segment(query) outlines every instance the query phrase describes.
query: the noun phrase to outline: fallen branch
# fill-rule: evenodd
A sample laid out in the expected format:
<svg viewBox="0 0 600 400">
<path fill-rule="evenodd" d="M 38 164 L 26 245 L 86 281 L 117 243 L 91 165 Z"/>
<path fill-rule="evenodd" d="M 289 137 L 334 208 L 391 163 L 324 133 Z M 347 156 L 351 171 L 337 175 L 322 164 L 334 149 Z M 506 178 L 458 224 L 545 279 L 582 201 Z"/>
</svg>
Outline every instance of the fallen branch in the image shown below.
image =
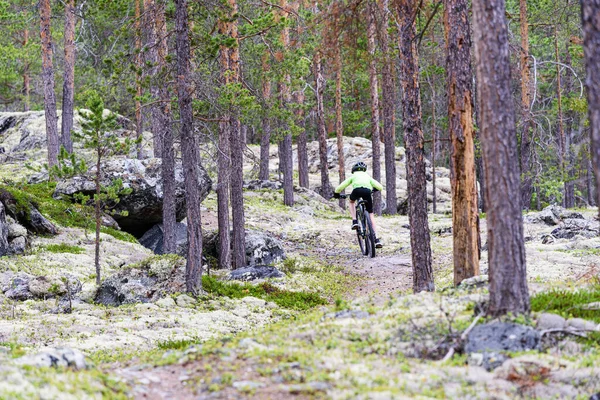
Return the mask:
<svg viewBox="0 0 600 400">
<path fill-rule="evenodd" d="M 482 313 L 478 315 L 477 316 L 466 330 L 461 334 L 460 338 L 461 342 L 464 341 L 480 319 L 482 318 L 484 314 Z M 449 360 L 454 355 L 456 351 L 455 346 L 454 346 L 449 349 L 448 353 L 444 356 L 445 357 L 438 362 L 443 363 Z"/>
</svg>

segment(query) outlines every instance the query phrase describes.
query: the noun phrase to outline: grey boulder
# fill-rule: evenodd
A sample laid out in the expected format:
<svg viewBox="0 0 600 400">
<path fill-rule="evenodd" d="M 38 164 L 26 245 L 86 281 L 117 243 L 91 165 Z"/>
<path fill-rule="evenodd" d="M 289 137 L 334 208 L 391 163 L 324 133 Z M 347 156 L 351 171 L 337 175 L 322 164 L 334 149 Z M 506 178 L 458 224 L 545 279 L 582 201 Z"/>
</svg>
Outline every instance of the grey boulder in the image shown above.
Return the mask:
<svg viewBox="0 0 600 400">
<path fill-rule="evenodd" d="M 124 158 L 114 158 L 103 163 L 101 167 L 104 176 L 101 185 L 108 185 L 116 179 L 122 179 L 124 187 L 132 189 L 130 194 L 122 196 L 118 204 L 114 205 L 115 214 L 114 218 L 123 230 L 139 237 L 155 225 L 162 222 L 163 187 L 161 165 L 161 159 L 155 158 L 141 160 Z M 81 176 L 59 182 L 54 193 L 54 197 L 58 198 L 62 197 L 71 198 L 78 193 L 92 194 L 95 189 L 93 175 L 96 168 L 91 168 L 85 176 Z M 186 217 L 184 180 L 181 162 L 177 162 L 175 168 L 175 179 L 176 217 L 179 222 Z M 200 190 L 200 201 L 204 200 L 211 188 L 212 182 L 205 169 L 200 165 L 198 176 L 198 183 Z"/>
<path fill-rule="evenodd" d="M 15 360 L 15 364 L 24 365 L 40 368 L 61 367 L 65 368 L 66 367 L 76 370 L 82 370 L 88 367 L 85 358 L 85 357 L 79 350 L 70 348 L 49 348 L 37 354 L 24 356 Z"/>
<path fill-rule="evenodd" d="M 486 324 L 478 325 L 469 333 L 465 347 L 465 353 L 479 353 L 505 351 L 526 351 L 538 348 L 540 341 L 540 333 L 531 327 L 512 323 L 496 322 Z"/>
<path fill-rule="evenodd" d="M 149 230 L 139 239 L 139 243 L 143 246 L 151 250 L 156 254 L 164 254 L 164 232 L 162 224 L 157 224 Z M 187 225 L 180 222 L 176 224 L 175 234 L 176 236 L 176 254 L 183 256 L 185 256 L 187 251 Z"/>
<path fill-rule="evenodd" d="M 272 278 L 279 278 L 284 276 L 284 274 L 276 268 L 271 266 L 259 265 L 261 266 L 251 266 L 234 270 L 230 273 L 228 279 L 231 280 L 250 281 L 259 279 Z"/>
<path fill-rule="evenodd" d="M 256 265 L 268 265 L 282 261 L 285 257 L 285 252 L 281 243 L 281 242 L 270 235 L 264 232 L 249 230 L 246 233 L 246 242 L 245 247 L 247 264 L 251 266 Z"/>
</svg>

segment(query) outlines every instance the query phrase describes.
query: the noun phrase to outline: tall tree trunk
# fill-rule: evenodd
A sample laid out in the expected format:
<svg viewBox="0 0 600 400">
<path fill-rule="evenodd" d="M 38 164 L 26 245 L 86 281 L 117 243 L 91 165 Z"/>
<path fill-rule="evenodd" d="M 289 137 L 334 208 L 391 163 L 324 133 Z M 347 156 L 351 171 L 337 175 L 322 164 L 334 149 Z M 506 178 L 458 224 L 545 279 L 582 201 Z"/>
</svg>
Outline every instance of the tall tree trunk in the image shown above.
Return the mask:
<svg viewBox="0 0 600 400">
<path fill-rule="evenodd" d="M 293 164 L 292 141 L 291 132 L 287 123 L 284 123 L 284 129 L 285 133 L 281 142 L 281 148 L 280 157 L 283 176 L 284 204 L 291 207 L 294 203 L 293 186 Z M 283 109 L 287 109 L 291 101 L 291 76 L 287 72 L 280 83 L 279 88 Z M 290 40 L 289 27 L 283 27 L 281 35 L 281 41 L 284 49 L 287 51 L 290 46 Z M 280 6 L 282 10 L 287 10 L 289 6 L 287 0 L 280 0 Z M 283 11 L 283 16 L 287 18 L 290 12 Z"/>
<path fill-rule="evenodd" d="M 297 139 L 298 173 L 299 172 L 299 187 L 309 188 L 308 154 L 307 153 L 307 134 L 306 132 L 304 106 L 305 96 L 303 91 L 300 89 L 294 93 L 294 101 L 297 105 L 296 116 L 297 124 L 300 128 L 300 132 Z"/>
<path fill-rule="evenodd" d="M 590 131 L 590 152 L 596 180 L 596 203 L 600 208 L 600 49 L 600 0 L 581 0 L 582 20 L 582 24 L 584 36 L 584 50 L 586 65 L 586 82 L 588 105 L 588 114 L 591 128 Z"/>
<path fill-rule="evenodd" d="M 375 17 L 376 9 L 373 0 L 368 0 L 367 7 L 368 18 L 367 41 L 367 47 L 369 55 L 369 72 L 370 92 L 371 114 L 372 155 L 373 166 L 372 169 L 373 179 L 381 181 L 380 152 L 380 138 L 379 115 L 379 104 L 378 83 L 376 54 L 376 21 Z M 382 209 L 381 193 L 378 192 L 373 194 L 373 210 L 376 215 L 381 215 Z"/>
<path fill-rule="evenodd" d="M 175 163 L 174 140 L 171 124 L 170 95 L 167 85 L 161 84 L 158 91 L 160 101 L 157 111 L 159 119 L 156 134 L 160 137 L 162 162 L 161 166 L 163 186 L 163 250 L 165 254 L 176 253 L 176 203 L 175 194 L 176 190 L 175 175 Z M 154 13 L 154 30 L 156 34 L 158 74 L 163 82 L 167 82 L 168 72 L 167 57 L 168 53 L 167 32 L 165 14 L 166 0 L 155 0 Z"/>
<path fill-rule="evenodd" d="M 436 172 L 437 152 L 438 142 L 437 138 L 436 109 L 437 94 L 433 83 L 431 83 L 431 115 L 432 123 L 431 127 L 432 143 L 431 163 L 432 169 L 432 213 L 437 213 L 437 191 Z"/>
<path fill-rule="evenodd" d="M 95 227 L 95 255 L 94 260 L 96 275 L 96 285 L 100 287 L 101 281 L 100 250 L 100 237 L 102 213 L 100 196 L 101 192 L 101 169 L 102 149 L 99 145 L 97 149 L 95 180 L 95 192 L 94 205 Z"/>
<path fill-rule="evenodd" d="M 508 32 L 505 14 L 505 0 L 473 0 L 473 9 L 479 110 L 483 158 L 485 171 L 487 212 L 490 295 L 488 314 L 492 316 L 504 315 L 509 312 L 518 313 L 529 312 L 530 306 L 526 275 L 526 268 L 521 207 L 520 187 L 515 120 L 513 104 L 510 87 L 510 66 Z"/>
<path fill-rule="evenodd" d="M 396 99 L 394 73 L 395 66 L 391 56 L 389 45 L 389 38 L 388 27 L 389 23 L 388 6 L 388 0 L 382 2 L 383 7 L 380 34 L 381 49 L 383 55 L 382 78 L 383 124 L 384 150 L 386 182 L 386 214 L 393 215 L 397 213 L 396 178 L 395 149 L 396 144 L 395 125 L 395 107 Z"/>
<path fill-rule="evenodd" d="M 141 20 L 141 0 L 135 0 L 135 22 L 134 26 L 135 32 L 135 47 L 136 49 L 135 64 L 137 70 L 136 75 L 136 90 L 135 109 L 136 131 L 136 139 L 137 141 L 136 148 L 137 159 L 143 159 L 143 142 L 142 144 L 143 134 L 142 106 L 141 102 L 142 90 L 142 80 L 140 75 L 139 75 L 143 65 L 142 58 L 142 43 Z"/>
<path fill-rule="evenodd" d="M 336 34 L 335 41 L 335 50 L 334 63 L 336 87 L 335 92 L 335 126 L 337 142 L 338 162 L 338 169 L 339 181 L 342 182 L 346 179 L 345 174 L 345 167 L 343 133 L 342 104 L 342 74 L 341 45 Z M 340 197 L 339 202 L 340 207 L 345 208 L 345 200 Z"/>
<path fill-rule="evenodd" d="M 422 112 L 419 85 L 419 75 L 415 20 L 417 4 L 410 0 L 396 0 L 397 8 L 397 17 L 399 21 L 400 79 L 403 99 L 402 104 L 404 139 L 406 150 L 406 163 L 408 190 L 409 216 L 413 271 L 413 290 L 417 293 L 424 290 L 431 291 L 435 290 L 433 278 L 429 228 L 428 226 L 426 174 L 424 154 L 424 141 L 421 118 Z"/>
<path fill-rule="evenodd" d="M 243 155 L 244 141 L 237 106 L 230 104 L 228 114 L 223 117 L 227 122 L 222 125 L 223 137 L 228 129 L 230 157 L 230 170 L 219 168 L 219 176 L 230 173 L 230 195 L 231 199 L 233 235 L 232 240 L 232 255 L 233 269 L 246 267 L 245 242 L 245 223 L 243 195 Z M 238 29 L 237 20 L 238 9 L 236 0 L 228 0 L 227 16 L 219 22 L 219 28 L 220 34 L 232 40 L 232 46 L 221 45 L 221 61 L 222 81 L 227 86 L 237 85 L 240 80 Z M 219 220 L 225 220 L 227 209 L 219 209 Z M 224 236 L 226 232 L 220 232 L 220 237 Z M 221 251 L 225 250 L 222 242 Z M 223 221 L 223 229 L 225 229 L 225 221 Z M 223 161 L 223 168 L 227 163 Z"/>
<path fill-rule="evenodd" d="M 265 114 L 262 119 L 262 125 L 263 131 L 261 137 L 260 155 L 259 174 L 259 180 L 269 180 L 269 154 L 271 130 L 271 125 L 270 118 L 268 114 L 270 106 L 271 92 L 271 83 L 268 74 L 270 70 L 270 56 L 268 51 L 265 51 L 262 60 L 263 75 L 262 88 L 263 97 L 265 104 Z"/>
<path fill-rule="evenodd" d="M 161 0 L 144 0 L 144 8 L 147 45 L 148 51 L 146 57 L 146 61 L 149 66 L 148 74 L 150 78 L 150 90 L 152 97 L 152 104 L 150 108 L 151 114 L 151 129 L 153 137 L 153 151 L 154 157 L 162 157 L 162 152 L 161 121 L 160 89 L 164 84 L 159 77 L 158 58 L 158 34 L 156 30 L 156 25 L 155 21 L 156 13 L 156 2 Z"/>
<path fill-rule="evenodd" d="M 575 178 L 574 173 L 575 169 L 572 151 L 571 150 L 571 142 L 574 135 L 576 114 L 573 111 L 568 109 L 565 114 L 566 119 L 565 144 L 565 148 L 564 153 L 565 157 L 564 188 L 564 206 L 566 209 L 575 207 Z M 564 87 L 567 96 L 570 96 L 573 89 L 573 80 L 569 70 L 565 78 L 565 83 Z M 571 67 L 572 62 L 569 50 L 569 40 L 566 43 L 566 54 L 564 64 Z"/>
<path fill-rule="evenodd" d="M 52 34 L 51 36 L 51 9 L 50 0 L 40 0 L 40 32 L 42 52 L 42 78 L 44 89 L 44 98 L 45 118 L 47 142 L 48 156 L 48 165 L 50 168 L 58 164 L 59 143 L 55 94 L 54 90 L 55 86 L 53 63 Z"/>
<path fill-rule="evenodd" d="M 64 42 L 64 71 L 63 92 L 62 109 L 61 144 L 71 154 L 73 150 L 71 135 L 71 131 L 73 126 L 74 110 L 74 82 L 75 60 L 75 46 L 74 42 L 75 34 L 75 0 L 67 0 L 65 3 L 65 19 Z"/>
<path fill-rule="evenodd" d="M 29 62 L 24 61 L 23 74 L 22 73 L 23 83 L 23 97 L 24 95 L 23 104 L 23 111 L 30 111 L 30 87 Z M 23 34 L 23 40 L 22 44 L 25 49 L 29 42 L 29 29 L 25 28 Z"/>
<path fill-rule="evenodd" d="M 531 154 L 532 150 L 531 146 L 532 140 L 533 121 L 531 115 L 530 105 L 531 101 L 531 85 L 529 61 L 529 40 L 528 31 L 527 0 L 520 0 L 520 22 L 521 44 L 520 66 L 521 80 L 521 103 L 522 125 L 520 153 L 521 177 L 521 198 L 522 206 L 529 210 L 533 191 L 533 178 L 531 168 Z"/>
<path fill-rule="evenodd" d="M 324 103 L 323 94 L 324 94 L 325 80 L 322 69 L 321 55 L 320 50 L 316 50 L 314 57 L 314 62 L 316 87 L 317 119 L 317 127 L 319 147 L 321 186 L 320 195 L 327 199 L 331 197 L 332 193 L 332 188 L 329 179 L 327 155 L 327 135 L 325 119 Z"/>
<path fill-rule="evenodd" d="M 201 284 L 202 270 L 202 239 L 200 205 L 200 193 L 198 183 L 198 171 L 200 164 L 199 152 L 193 132 L 192 120 L 193 116 L 191 97 L 192 89 L 189 81 L 190 71 L 190 47 L 187 0 L 176 0 L 176 43 L 177 65 L 177 85 L 180 116 L 181 143 L 188 228 L 188 248 L 186 268 L 186 290 L 195 295 L 199 294 L 202 290 Z"/>
<path fill-rule="evenodd" d="M 230 220 L 229 203 L 230 174 L 231 172 L 229 127 L 229 121 L 226 120 L 219 123 L 218 153 L 217 156 L 218 182 L 216 191 L 217 197 L 218 230 L 219 236 L 219 268 L 224 269 L 228 269 L 232 267 L 231 260 Z M 226 52 L 222 49 L 221 57 L 226 56 Z"/>
<path fill-rule="evenodd" d="M 452 142 L 451 173 L 452 193 L 453 239 L 454 285 L 460 284 L 464 279 L 479 275 L 480 241 L 475 165 L 475 155 L 472 111 L 472 89 L 471 44 L 468 0 L 444 0 L 444 17 L 446 37 L 446 78 L 448 89 L 448 116 L 450 135 Z"/>
<path fill-rule="evenodd" d="M 557 81 L 556 91 L 557 97 L 557 114 L 558 122 L 559 144 L 560 179 L 565 183 L 566 182 L 565 165 L 566 140 L 565 136 L 562 103 L 562 91 L 561 70 L 560 61 L 558 41 L 558 30 L 556 24 L 554 28 L 555 36 L 554 40 L 555 50 L 555 54 Z M 563 195 L 563 206 L 565 206 L 565 195 Z"/>
</svg>

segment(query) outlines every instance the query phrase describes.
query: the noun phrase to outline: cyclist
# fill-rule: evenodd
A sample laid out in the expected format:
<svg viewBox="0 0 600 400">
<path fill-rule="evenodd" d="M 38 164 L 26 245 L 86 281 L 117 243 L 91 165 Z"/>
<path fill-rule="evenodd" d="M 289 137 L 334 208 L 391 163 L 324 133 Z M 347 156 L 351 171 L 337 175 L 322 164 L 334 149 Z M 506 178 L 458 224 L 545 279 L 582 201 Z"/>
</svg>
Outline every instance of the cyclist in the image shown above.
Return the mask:
<svg viewBox="0 0 600 400">
<path fill-rule="evenodd" d="M 334 191 L 334 197 L 339 198 L 342 191 L 351 184 L 353 189 L 350 195 L 350 214 L 352 218 L 352 229 L 354 230 L 358 229 L 358 223 L 356 215 L 356 201 L 360 198 L 364 199 L 366 203 L 366 209 L 369 213 L 374 235 L 375 233 L 375 247 L 378 248 L 384 247 L 380 240 L 380 239 L 376 237 L 376 228 L 373 215 L 373 206 L 372 193 L 373 189 L 381 191 L 383 188 L 381 184 L 372 178 L 366 173 L 367 165 L 362 161 L 356 163 L 352 168 L 352 176 L 342 182 Z"/>
</svg>

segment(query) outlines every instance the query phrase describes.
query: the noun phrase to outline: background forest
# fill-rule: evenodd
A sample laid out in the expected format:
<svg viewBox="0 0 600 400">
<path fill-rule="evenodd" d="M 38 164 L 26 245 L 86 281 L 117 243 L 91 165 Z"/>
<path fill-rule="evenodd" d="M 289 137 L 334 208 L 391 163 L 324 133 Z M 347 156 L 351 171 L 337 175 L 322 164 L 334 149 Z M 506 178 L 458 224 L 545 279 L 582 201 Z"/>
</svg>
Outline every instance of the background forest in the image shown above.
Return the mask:
<svg viewBox="0 0 600 400">
<path fill-rule="evenodd" d="M 391 135 L 395 145 L 403 145 L 398 74 L 398 24 L 386 1 L 278 2 L 243 0 L 238 2 L 210 1 L 191 3 L 193 106 L 196 131 L 204 145 L 217 142 L 220 121 L 232 112 L 240 114 L 241 132 L 247 143 L 259 143 L 266 133 L 274 144 L 290 131 L 294 141 L 317 139 L 320 122 L 330 138 L 340 131 L 346 136 L 372 137 L 374 124 L 381 125 L 381 140 Z M 571 0 L 561 1 L 540 0 L 524 1 L 508 0 L 506 11 L 509 23 L 513 97 L 516 108 L 523 182 L 532 186 L 524 189 L 524 207 L 539 209 L 554 203 L 568 207 L 594 205 L 593 176 L 589 154 L 589 128 L 583 84 L 584 70 L 579 2 Z M 50 1 L 53 62 L 57 103 L 60 110 L 64 88 L 74 87 L 74 108 L 83 107 L 90 90 L 98 91 L 106 107 L 131 120 L 129 128 L 153 131 L 152 108 L 158 103 L 171 102 L 172 120 L 178 122 L 178 107 L 175 94 L 175 5 L 169 1 L 136 0 L 96 1 Z M 13 0 L 0 2 L 0 110 L 41 110 L 44 106 L 38 3 L 34 1 Z M 450 157 L 445 80 L 445 50 L 442 2 L 424 0 L 416 14 L 423 127 L 428 158 L 437 166 L 449 167 Z M 221 74 L 225 62 L 218 49 L 232 46 L 239 39 L 239 79 Z M 73 79 L 65 72 L 65 43 L 69 43 L 68 20 L 75 24 L 73 39 L 76 53 Z M 157 46 L 152 26 L 165 15 L 164 48 Z M 397 121 L 392 134 L 383 122 L 391 114 Z M 203 146 L 204 150 L 214 155 L 214 146 Z M 476 153 L 479 175 L 481 180 L 480 156 Z"/>
</svg>

